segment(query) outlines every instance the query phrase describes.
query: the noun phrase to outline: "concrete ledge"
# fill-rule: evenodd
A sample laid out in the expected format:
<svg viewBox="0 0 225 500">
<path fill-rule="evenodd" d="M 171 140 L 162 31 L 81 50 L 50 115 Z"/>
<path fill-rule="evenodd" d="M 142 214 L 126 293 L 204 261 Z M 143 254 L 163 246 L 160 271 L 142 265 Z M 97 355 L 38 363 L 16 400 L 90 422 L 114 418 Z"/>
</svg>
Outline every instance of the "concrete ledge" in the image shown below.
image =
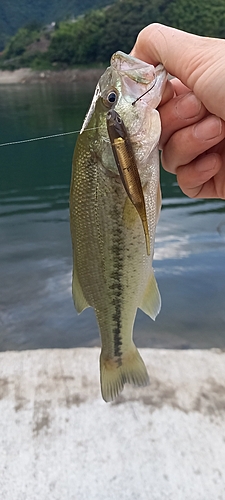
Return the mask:
<svg viewBox="0 0 225 500">
<path fill-rule="evenodd" d="M 198 351 L 140 350 L 148 368 L 152 385 L 143 389 L 137 389 L 127 386 L 115 403 L 107 404 L 102 401 L 100 395 L 98 365 L 99 349 L 71 349 L 67 350 L 47 350 L 0 353 L 0 490 L 2 500 L 103 500 L 107 499 L 134 500 L 225 500 L 225 353 L 218 350 Z"/>
</svg>

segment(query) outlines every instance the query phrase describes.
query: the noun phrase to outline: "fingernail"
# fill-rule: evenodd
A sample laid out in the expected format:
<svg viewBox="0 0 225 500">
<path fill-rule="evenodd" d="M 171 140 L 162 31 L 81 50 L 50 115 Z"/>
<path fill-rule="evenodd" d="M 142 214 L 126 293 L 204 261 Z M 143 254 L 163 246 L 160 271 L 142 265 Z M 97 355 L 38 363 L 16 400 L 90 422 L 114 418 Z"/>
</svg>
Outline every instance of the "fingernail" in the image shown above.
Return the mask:
<svg viewBox="0 0 225 500">
<path fill-rule="evenodd" d="M 199 139 L 205 141 L 215 138 L 221 134 L 222 130 L 222 123 L 221 119 L 215 116 L 210 116 L 201 122 L 195 125 L 194 128 L 194 135 Z"/>
<path fill-rule="evenodd" d="M 176 111 L 178 116 L 183 119 L 192 118 L 196 116 L 200 113 L 201 107 L 202 105 L 200 100 L 192 93 L 188 93 L 177 102 L 176 107 Z"/>
<path fill-rule="evenodd" d="M 212 170 L 214 170 L 214 168 L 217 162 L 217 155 L 215 154 L 210 154 L 206 155 L 202 158 L 196 163 L 196 167 L 197 171 L 202 172 L 206 172 Z"/>
</svg>

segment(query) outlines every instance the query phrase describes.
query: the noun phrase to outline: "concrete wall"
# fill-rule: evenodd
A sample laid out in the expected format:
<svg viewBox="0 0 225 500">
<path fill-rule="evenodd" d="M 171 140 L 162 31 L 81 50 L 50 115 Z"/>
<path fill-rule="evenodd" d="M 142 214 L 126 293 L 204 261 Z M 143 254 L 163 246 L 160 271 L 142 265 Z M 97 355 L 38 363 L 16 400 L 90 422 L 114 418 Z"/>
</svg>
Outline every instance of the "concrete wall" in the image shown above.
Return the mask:
<svg viewBox="0 0 225 500">
<path fill-rule="evenodd" d="M 98 365 L 99 349 L 73 349 L 69 350 L 48 350 L 0 353 L 0 500 L 170 500 L 225 500 L 225 353 L 218 351 L 171 351 L 146 349 L 141 351 L 151 377 L 151 385 L 144 389 L 135 389 L 127 386 L 122 395 L 115 403 L 106 404 L 100 396 Z"/>
</svg>

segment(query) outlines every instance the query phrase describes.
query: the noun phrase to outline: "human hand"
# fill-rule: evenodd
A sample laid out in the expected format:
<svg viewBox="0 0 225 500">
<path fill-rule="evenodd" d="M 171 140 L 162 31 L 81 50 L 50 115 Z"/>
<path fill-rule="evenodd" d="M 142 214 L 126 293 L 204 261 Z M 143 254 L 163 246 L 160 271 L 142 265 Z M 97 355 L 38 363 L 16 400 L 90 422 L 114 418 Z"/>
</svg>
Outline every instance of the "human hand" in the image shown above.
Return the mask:
<svg viewBox="0 0 225 500">
<path fill-rule="evenodd" d="M 162 151 L 162 164 L 165 170 L 176 174 L 179 185 L 185 194 L 191 197 L 202 198 L 225 198 L 225 40 L 201 37 L 158 24 L 152 24 L 143 29 L 140 33 L 132 51 L 132 55 L 147 62 L 155 65 L 161 62 L 170 74 L 176 77 L 168 82 L 159 109 L 162 125 L 160 144 Z"/>
</svg>

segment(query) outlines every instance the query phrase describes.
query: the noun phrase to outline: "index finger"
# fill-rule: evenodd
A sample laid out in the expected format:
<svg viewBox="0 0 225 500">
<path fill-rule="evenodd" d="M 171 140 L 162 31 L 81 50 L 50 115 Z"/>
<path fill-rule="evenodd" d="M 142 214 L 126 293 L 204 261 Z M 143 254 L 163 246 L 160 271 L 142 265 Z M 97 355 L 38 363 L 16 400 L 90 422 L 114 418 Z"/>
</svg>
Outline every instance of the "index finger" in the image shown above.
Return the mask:
<svg viewBox="0 0 225 500">
<path fill-rule="evenodd" d="M 168 80 L 159 106 L 159 108 L 173 98 L 182 94 L 190 93 L 190 89 L 186 86 L 179 80 L 177 78 L 173 78 Z"/>
<path fill-rule="evenodd" d="M 170 81 L 172 86 L 174 90 L 175 95 L 178 96 L 182 94 L 185 94 L 190 92 L 190 88 L 189 88 L 185 85 L 177 78 L 172 78 Z"/>
</svg>

